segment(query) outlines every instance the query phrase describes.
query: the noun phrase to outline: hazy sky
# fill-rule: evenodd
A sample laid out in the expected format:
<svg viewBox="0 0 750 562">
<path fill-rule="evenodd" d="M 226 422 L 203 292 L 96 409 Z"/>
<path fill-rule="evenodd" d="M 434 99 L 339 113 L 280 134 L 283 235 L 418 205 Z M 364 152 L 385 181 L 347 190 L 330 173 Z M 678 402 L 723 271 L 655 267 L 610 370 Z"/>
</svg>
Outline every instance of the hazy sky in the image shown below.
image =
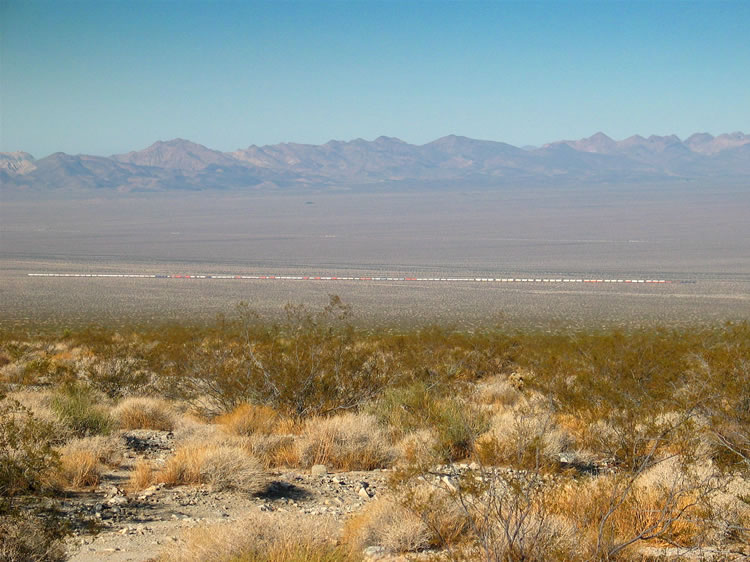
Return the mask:
<svg viewBox="0 0 750 562">
<path fill-rule="evenodd" d="M 288 141 L 314 143 L 389 135 L 420 144 L 451 133 L 521 145 L 587 136 L 599 130 L 619 139 L 635 134 L 750 131 L 750 1 L 627 1 L 470 2 L 412 1 L 265 2 L 193 1 L 55 1 L 0 0 L 1 64 L 0 151 L 26 150 L 39 158 L 56 151 L 107 155 L 146 147 L 154 141 L 182 137 L 221 150 Z"/>
</svg>

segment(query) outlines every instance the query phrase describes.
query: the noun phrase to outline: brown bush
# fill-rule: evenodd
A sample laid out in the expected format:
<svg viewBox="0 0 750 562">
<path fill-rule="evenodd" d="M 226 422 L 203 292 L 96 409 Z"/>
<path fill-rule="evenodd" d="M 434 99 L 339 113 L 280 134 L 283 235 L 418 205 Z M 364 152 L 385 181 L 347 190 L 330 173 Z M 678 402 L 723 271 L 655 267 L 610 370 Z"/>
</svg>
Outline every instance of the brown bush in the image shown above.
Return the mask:
<svg viewBox="0 0 750 562">
<path fill-rule="evenodd" d="M 702 511 L 699 500 L 701 490 L 690 487 L 668 487 L 661 485 L 639 485 L 629 486 L 629 480 L 622 475 L 596 477 L 579 482 L 571 482 L 550 495 L 549 507 L 552 512 L 573 521 L 591 554 L 608 555 L 624 551 L 630 544 L 647 540 L 657 544 L 669 544 L 687 546 L 696 546 L 706 527 L 701 523 Z"/>
<path fill-rule="evenodd" d="M 445 548 L 465 543 L 470 538 L 472 527 L 472 522 L 469 514 L 454 491 L 440 483 L 434 483 L 426 481 L 413 481 L 399 491 L 399 501 L 411 512 L 417 515 L 429 529 L 430 546 Z"/>
</svg>

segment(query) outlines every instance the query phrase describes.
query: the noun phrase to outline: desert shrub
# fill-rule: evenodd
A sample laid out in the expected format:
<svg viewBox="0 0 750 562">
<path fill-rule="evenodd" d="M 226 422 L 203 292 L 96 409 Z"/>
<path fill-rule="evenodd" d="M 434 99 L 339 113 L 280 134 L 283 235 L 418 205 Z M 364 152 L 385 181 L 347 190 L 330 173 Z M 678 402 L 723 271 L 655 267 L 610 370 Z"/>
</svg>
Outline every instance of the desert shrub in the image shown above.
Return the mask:
<svg viewBox="0 0 750 562">
<path fill-rule="evenodd" d="M 61 532 L 59 527 L 51 524 L 40 518 L 30 517 L 28 513 L 20 514 L 0 514 L 0 560 L 7 562 L 53 562 L 67 560 L 65 549 L 61 541 Z"/>
<path fill-rule="evenodd" d="M 47 475 L 59 466 L 59 457 L 53 447 L 57 435 L 54 425 L 34 417 L 30 411 L 15 400 L 0 397 L 0 511 L 7 507 L 4 503 L 11 502 L 15 496 L 28 492 L 40 492 L 48 481 Z"/>
<path fill-rule="evenodd" d="M 13 375 L 8 378 L 8 382 L 16 384 L 29 386 L 33 385 L 46 386 L 53 384 L 57 384 L 74 379 L 74 372 L 70 365 L 64 362 L 55 361 L 45 354 L 33 357 L 24 363 L 19 364 L 19 369 L 14 370 Z"/>
<path fill-rule="evenodd" d="M 349 413 L 327 418 L 312 418 L 307 421 L 298 441 L 300 463 L 304 466 L 323 464 L 344 470 L 369 470 L 388 466 L 394 459 L 394 453 L 390 444 L 374 417 L 370 415 Z"/>
<path fill-rule="evenodd" d="M 544 560 L 581 560 L 580 538 L 572 524 L 551 512 L 547 505 L 548 490 L 540 474 L 533 471 L 514 471 L 483 468 L 465 471 L 451 470 L 452 476 L 437 477 L 424 475 L 417 481 L 408 482 L 404 494 L 404 504 L 429 526 L 434 546 L 455 549 L 461 552 L 471 552 L 470 558 L 497 561 Z"/>
<path fill-rule="evenodd" d="M 334 520 L 323 516 L 312 519 L 289 513 L 272 513 L 254 512 L 241 521 L 230 524 L 205 525 L 191 529 L 184 534 L 182 541 L 164 551 L 160 559 L 165 561 L 186 562 L 297 562 L 301 561 L 320 562 L 345 562 L 361 560 L 361 556 L 352 555 L 347 549 L 336 546 L 337 527 Z"/>
<path fill-rule="evenodd" d="M 444 387 L 441 391 L 422 382 L 417 382 L 405 387 L 386 390 L 371 410 L 382 425 L 387 426 L 396 437 L 401 437 L 418 430 L 428 429 L 434 431 L 436 438 L 435 451 L 438 457 L 445 460 L 465 458 L 471 455 L 476 438 L 487 429 L 487 416 L 482 412 L 468 403 L 455 398 L 447 398 L 442 394 L 450 391 Z"/>
<path fill-rule="evenodd" d="M 413 552 L 426 548 L 430 543 L 430 530 L 420 517 L 394 499 L 381 498 L 366 505 L 364 509 L 346 523 L 343 535 L 343 541 L 349 545 L 354 551 L 358 552 L 370 546 L 381 546 L 391 553 Z"/>
<path fill-rule="evenodd" d="M 397 492 L 398 501 L 409 511 L 419 517 L 429 530 L 428 537 L 430 547 L 447 548 L 466 543 L 471 537 L 473 523 L 467 510 L 462 504 L 461 499 L 456 493 L 456 488 L 452 485 L 447 485 L 443 479 L 435 480 L 432 476 L 425 476 L 409 479 L 400 482 Z"/>
<path fill-rule="evenodd" d="M 216 418 L 215 422 L 224 426 L 231 434 L 247 436 L 257 434 L 286 433 L 292 426 L 291 420 L 286 419 L 273 409 L 267 406 L 250 404 L 241 404 L 231 411 Z"/>
<path fill-rule="evenodd" d="M 163 400 L 147 397 L 133 397 L 122 400 L 112 411 L 112 416 L 121 428 L 128 429 L 147 429 L 167 431 L 173 430 L 175 426 L 175 414 L 170 404 Z"/>
<path fill-rule="evenodd" d="M 265 482 L 265 477 L 258 461 L 253 458 L 241 447 L 223 444 L 195 444 L 181 447 L 170 457 L 157 477 L 159 481 L 169 485 L 198 484 L 208 484 L 218 490 L 233 489 L 250 492 L 257 492 Z"/>
<path fill-rule="evenodd" d="M 515 408 L 502 410 L 494 415 L 490 422 L 490 430 L 477 440 L 477 449 L 480 460 L 486 465 L 506 465 L 526 469 L 552 469 L 559 466 L 561 453 L 570 449 L 573 439 L 555 424 L 552 412 L 537 401 L 525 401 L 522 405 Z"/>
<path fill-rule="evenodd" d="M 430 429 L 419 429 L 406 434 L 396 443 L 395 447 L 399 455 L 400 459 L 408 465 L 423 466 L 429 466 L 439 463 L 442 459 L 435 453 L 438 449 L 438 439 L 434 430 Z"/>
<path fill-rule="evenodd" d="M 571 482 L 550 493 L 549 504 L 550 511 L 572 521 L 588 548 L 590 556 L 607 557 L 613 558 L 628 551 L 634 544 L 649 541 L 656 544 L 668 544 L 687 547 L 700 546 L 708 526 L 704 516 L 703 501 L 709 489 L 705 484 L 698 485 L 685 479 L 685 475 L 675 474 L 668 484 L 664 482 L 638 482 L 631 477 L 622 474 L 588 478 L 577 482 Z"/>
<path fill-rule="evenodd" d="M 227 332 L 220 332 L 216 336 L 204 338 L 182 365 L 179 389 L 183 390 L 183 397 L 190 400 L 202 399 L 200 405 L 207 414 L 226 413 L 243 403 L 264 404 L 292 417 L 325 414 L 342 408 L 351 409 L 376 396 L 393 378 L 390 364 L 377 359 L 368 345 L 357 345 L 354 331 L 348 321 L 352 311 L 337 297 L 331 295 L 329 305 L 316 314 L 301 306 L 287 305 L 285 322 L 272 326 L 258 326 L 255 318 L 246 305 L 240 305 L 237 323 Z"/>
<path fill-rule="evenodd" d="M 522 394 L 520 390 L 521 383 L 520 382 L 522 374 L 514 373 L 513 376 L 495 376 L 481 381 L 477 386 L 478 394 L 478 401 L 481 403 L 495 406 L 510 407 L 514 406 L 521 398 Z"/>
<path fill-rule="evenodd" d="M 151 383 L 151 373 L 139 347 L 122 341 L 122 338 L 112 338 L 115 340 L 104 346 L 93 346 L 96 351 L 95 359 L 87 364 L 84 373 L 86 381 L 91 387 L 112 399 L 119 398 L 133 394 L 143 394 Z"/>
<path fill-rule="evenodd" d="M 98 404 L 96 392 L 89 387 L 81 384 L 68 384 L 59 389 L 52 398 L 51 407 L 62 423 L 78 436 L 83 436 L 101 434 L 107 434 L 113 429 L 113 421 L 109 414 L 104 407 Z"/>
</svg>

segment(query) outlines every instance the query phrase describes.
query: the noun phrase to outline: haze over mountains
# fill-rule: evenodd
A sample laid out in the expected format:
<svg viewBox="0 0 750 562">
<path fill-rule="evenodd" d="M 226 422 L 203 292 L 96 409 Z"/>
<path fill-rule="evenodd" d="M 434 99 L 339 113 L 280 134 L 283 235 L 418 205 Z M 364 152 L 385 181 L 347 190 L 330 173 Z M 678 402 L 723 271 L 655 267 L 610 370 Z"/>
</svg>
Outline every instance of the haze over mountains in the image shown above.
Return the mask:
<svg viewBox="0 0 750 562">
<path fill-rule="evenodd" d="M 107 157 L 58 153 L 37 160 L 25 152 L 0 153 L 0 179 L 4 191 L 43 193 L 49 191 L 111 190 L 144 192 L 178 190 L 241 190 L 325 188 L 397 188 L 401 186 L 445 187 L 449 185 L 484 186 L 612 183 L 617 184 L 669 181 L 687 181 L 704 179 L 738 181 L 750 179 L 750 135 L 738 132 L 716 136 L 698 132 L 683 141 L 676 136 L 634 136 L 618 142 L 601 133 L 580 140 L 554 142 L 538 148 L 524 149 L 500 142 L 478 140 L 452 135 L 421 145 L 412 145 L 393 137 L 380 137 L 374 140 L 332 141 L 322 145 L 286 143 L 261 147 L 253 145 L 247 148 L 225 153 L 182 139 L 155 143 L 146 149 Z"/>
</svg>

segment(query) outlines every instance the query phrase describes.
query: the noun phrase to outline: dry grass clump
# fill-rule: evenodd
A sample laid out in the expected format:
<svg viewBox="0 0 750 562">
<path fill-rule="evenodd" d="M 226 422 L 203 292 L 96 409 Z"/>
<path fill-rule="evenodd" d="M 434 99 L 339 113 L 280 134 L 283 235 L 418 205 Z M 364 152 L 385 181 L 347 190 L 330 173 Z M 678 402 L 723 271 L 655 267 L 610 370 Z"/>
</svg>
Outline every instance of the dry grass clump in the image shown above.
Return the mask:
<svg viewBox="0 0 750 562">
<path fill-rule="evenodd" d="M 237 435 L 246 436 L 258 434 L 290 433 L 294 427 L 294 422 L 289 418 L 284 417 L 272 408 L 267 406 L 250 404 L 241 404 L 232 411 L 216 418 L 215 422 L 224 426 L 229 433 Z"/>
<path fill-rule="evenodd" d="M 517 378 L 498 375 L 484 380 L 477 385 L 477 398 L 479 403 L 493 406 L 512 407 L 519 401 L 522 396 Z"/>
<path fill-rule="evenodd" d="M 76 489 L 93 487 L 99 484 L 102 473 L 102 468 L 94 451 L 82 450 L 80 449 L 62 453 L 60 459 L 60 469 L 55 475 L 55 479 L 60 486 L 66 488 L 70 487 Z"/>
<path fill-rule="evenodd" d="M 235 445 L 202 443 L 200 444 L 188 444 L 181 447 L 167 461 L 164 467 L 157 476 L 158 480 L 168 485 L 210 484 L 216 490 L 231 489 L 253 492 L 259 491 L 265 480 L 261 467 L 257 460 L 250 456 L 244 448 Z"/>
<path fill-rule="evenodd" d="M 16 392 L 8 393 L 8 397 L 17 401 L 32 412 L 35 418 L 41 420 L 52 423 L 57 422 L 57 416 L 50 406 L 52 397 L 52 393 L 48 391 L 36 390 L 32 391 L 26 390 Z"/>
<path fill-rule="evenodd" d="M 175 414 L 170 404 L 163 400 L 147 397 L 133 397 L 122 400 L 113 410 L 112 414 L 121 428 L 126 429 L 145 429 L 171 431 L 175 428 Z"/>
<path fill-rule="evenodd" d="M 299 465 L 299 451 L 296 442 L 296 436 L 292 435 L 272 435 L 256 434 L 246 439 L 245 446 L 255 458 L 257 458 L 266 468 L 277 467 L 290 467 Z"/>
<path fill-rule="evenodd" d="M 144 459 L 140 459 L 135 465 L 132 470 L 129 477 L 127 487 L 131 491 L 140 491 L 150 486 L 155 481 L 155 473 L 153 465 L 148 461 Z"/>
<path fill-rule="evenodd" d="M 160 560 L 172 562 L 294 562 L 308 561 L 313 562 L 347 562 L 362 559 L 345 549 L 336 546 L 337 539 L 336 522 L 331 518 L 326 517 L 306 518 L 300 515 L 285 513 L 271 513 L 255 512 L 241 521 L 229 524 L 219 524 L 197 527 L 186 532 L 182 541 L 170 547 L 162 553 Z"/>
<path fill-rule="evenodd" d="M 373 415 L 348 413 L 343 415 L 326 418 L 310 418 L 305 425 L 298 441 L 299 461 L 304 466 L 311 466 L 315 464 L 322 464 L 339 469 L 348 470 L 369 470 L 385 467 L 392 463 L 395 457 L 393 449 Z"/>
<path fill-rule="evenodd" d="M 370 546 L 381 546 L 391 553 L 401 553 L 421 550 L 429 546 L 432 532 L 420 517 L 392 498 L 382 498 L 366 505 L 364 509 L 346 523 L 343 535 L 343 541 L 351 547 L 357 553 Z"/>
<path fill-rule="evenodd" d="M 103 470 L 103 465 L 117 466 L 121 460 L 121 452 L 118 446 L 117 438 L 100 435 L 73 439 L 60 448 L 60 469 L 52 476 L 59 487 L 77 489 L 95 486 L 99 484 Z"/>
</svg>

